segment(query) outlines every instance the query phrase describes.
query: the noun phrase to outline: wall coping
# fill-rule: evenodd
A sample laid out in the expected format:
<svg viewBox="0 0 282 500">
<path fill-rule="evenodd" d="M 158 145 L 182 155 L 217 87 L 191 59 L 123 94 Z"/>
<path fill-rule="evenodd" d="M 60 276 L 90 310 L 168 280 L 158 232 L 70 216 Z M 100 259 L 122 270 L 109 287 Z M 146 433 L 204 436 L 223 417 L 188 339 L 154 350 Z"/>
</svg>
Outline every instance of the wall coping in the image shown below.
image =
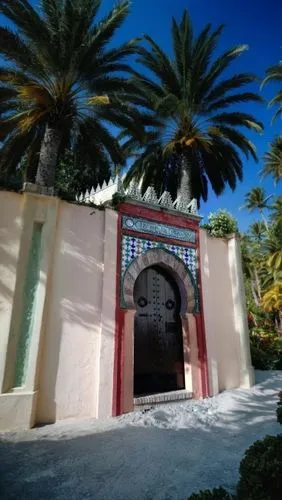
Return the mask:
<svg viewBox="0 0 282 500">
<path fill-rule="evenodd" d="M 180 212 L 179 210 L 162 206 L 158 205 L 149 204 L 149 203 L 139 200 L 134 200 L 131 198 L 127 197 L 126 196 L 122 202 L 122 203 L 126 203 L 126 204 L 135 206 L 136 205 L 142 208 L 146 208 L 153 211 L 160 212 L 165 212 L 171 214 L 175 216 L 181 216 L 181 218 L 193 219 L 194 220 L 198 222 L 200 222 L 203 218 L 203 216 L 195 214 L 190 213 Z"/>
</svg>

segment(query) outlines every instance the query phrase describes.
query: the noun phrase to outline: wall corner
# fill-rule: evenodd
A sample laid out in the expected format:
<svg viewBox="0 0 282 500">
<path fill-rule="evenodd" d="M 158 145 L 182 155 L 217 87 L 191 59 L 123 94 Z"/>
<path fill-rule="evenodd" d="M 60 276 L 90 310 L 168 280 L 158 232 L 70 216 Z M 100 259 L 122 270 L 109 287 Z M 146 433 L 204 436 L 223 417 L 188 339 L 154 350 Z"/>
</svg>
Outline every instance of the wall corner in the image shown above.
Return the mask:
<svg viewBox="0 0 282 500">
<path fill-rule="evenodd" d="M 228 240 L 228 257 L 232 290 L 235 330 L 238 337 L 239 352 L 240 358 L 240 387 L 244 387 L 247 388 L 252 386 L 254 382 L 254 371 L 251 362 L 250 346 L 249 331 L 247 317 L 246 300 L 242 265 L 240 242 L 236 235 Z"/>
</svg>

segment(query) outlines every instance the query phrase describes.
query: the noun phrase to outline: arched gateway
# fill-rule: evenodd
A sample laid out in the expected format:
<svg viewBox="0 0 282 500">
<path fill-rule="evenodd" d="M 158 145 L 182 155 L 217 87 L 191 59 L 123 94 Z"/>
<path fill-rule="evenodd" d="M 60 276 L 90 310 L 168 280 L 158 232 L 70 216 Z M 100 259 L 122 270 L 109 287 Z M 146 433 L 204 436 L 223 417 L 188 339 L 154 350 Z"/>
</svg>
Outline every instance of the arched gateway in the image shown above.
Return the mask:
<svg viewBox="0 0 282 500">
<path fill-rule="evenodd" d="M 180 314 L 181 304 L 181 297 L 176 282 L 168 271 L 160 266 L 151 266 L 142 271 L 137 278 L 134 289 L 134 299 L 136 310 L 134 326 L 134 397 L 185 389 L 184 377 L 184 364 L 182 331 Z"/>
<path fill-rule="evenodd" d="M 186 194 L 180 195 L 174 202 L 166 191 L 159 198 L 150 186 L 143 196 L 134 183 L 125 194 L 121 178 L 86 193 L 88 201 L 106 204 L 104 211 L 62 201 L 55 197 L 38 194 L 36 186 L 27 183 L 23 195 L 1 192 L 3 241 L 0 263 L 4 271 L 1 276 L 0 293 L 3 306 L 0 311 L 0 430 L 26 428 L 38 423 L 47 423 L 66 418 L 106 417 L 130 411 L 143 404 L 152 404 L 169 399 L 202 398 L 235 387 L 249 387 L 253 382 L 239 240 L 236 235 L 223 239 L 210 238 L 209 234 L 199 227 L 201 218 L 195 212 L 197 201 L 187 204 Z M 106 206 L 115 193 L 114 206 Z M 80 194 L 77 204 L 84 199 Z"/>
<path fill-rule="evenodd" d="M 121 266 L 117 345 L 116 352 L 118 357 L 116 365 L 116 395 L 114 411 L 117 414 L 132 410 L 134 406 L 134 399 L 161 393 L 170 393 L 177 398 L 181 390 L 181 397 L 201 397 L 207 395 L 207 381 L 204 331 L 200 308 L 200 292 L 199 294 L 196 232 L 174 228 L 177 238 L 189 237 L 189 242 L 176 245 L 170 238 L 161 238 L 144 239 L 127 230 L 121 237 Z"/>
</svg>

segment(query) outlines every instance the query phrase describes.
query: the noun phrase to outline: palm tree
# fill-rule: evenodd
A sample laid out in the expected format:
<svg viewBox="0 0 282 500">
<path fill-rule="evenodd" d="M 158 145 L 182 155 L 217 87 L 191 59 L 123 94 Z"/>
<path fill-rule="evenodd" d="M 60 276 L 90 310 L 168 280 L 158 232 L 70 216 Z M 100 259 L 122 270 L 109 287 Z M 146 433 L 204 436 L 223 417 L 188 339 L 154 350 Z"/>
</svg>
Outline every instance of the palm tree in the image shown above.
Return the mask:
<svg viewBox="0 0 282 500">
<path fill-rule="evenodd" d="M 282 136 L 279 136 L 274 139 L 270 145 L 270 150 L 264 156 L 264 167 L 262 171 L 262 176 L 264 177 L 268 175 L 272 175 L 275 185 L 282 180 Z"/>
<path fill-rule="evenodd" d="M 274 282 L 274 283 L 264 294 L 261 301 L 261 304 L 265 312 L 274 312 L 276 316 L 276 320 L 277 332 L 282 336 L 282 280 Z"/>
<path fill-rule="evenodd" d="M 241 249 L 242 259 L 243 273 L 247 282 L 250 284 L 250 289 L 254 303 L 259 306 L 261 298 L 261 283 L 259 271 L 260 271 L 260 256 L 257 247 L 254 246 L 252 241 L 249 235 L 241 235 Z"/>
<path fill-rule="evenodd" d="M 242 181 L 243 171 L 242 161 L 239 153 L 243 153 L 247 158 L 251 156 L 257 161 L 255 146 L 243 133 L 242 128 L 258 132 L 262 132 L 263 126 L 253 115 L 238 111 L 226 111 L 231 106 L 248 102 L 261 102 L 261 98 L 255 93 L 248 91 L 241 91 L 244 86 L 253 82 L 256 77 L 252 74 L 240 73 L 225 77 L 225 70 L 229 69 L 230 64 L 246 51 L 247 45 L 241 45 L 231 48 L 216 58 L 215 51 L 224 26 L 213 31 L 208 24 L 198 36 L 194 36 L 191 20 L 187 11 L 185 11 L 179 24 L 173 18 L 172 29 L 173 59 L 170 59 L 157 43 L 148 36 L 144 37 L 150 48 L 140 48 L 139 62 L 154 74 L 154 79 L 137 74 L 133 80 L 139 88 L 139 98 L 144 106 L 152 110 L 159 121 L 145 147 L 139 154 L 128 173 L 127 181 L 133 178 L 137 180 L 143 179 L 147 184 L 157 177 L 160 181 L 168 171 L 173 171 L 174 180 L 187 200 L 194 198 L 207 200 L 208 181 L 217 195 L 221 194 L 227 183 L 234 191 L 238 179 Z M 157 165 L 155 151 L 162 160 Z M 130 149 L 133 143 L 129 139 Z"/>
<path fill-rule="evenodd" d="M 282 233 L 282 194 L 281 196 L 277 196 L 274 201 L 270 207 L 271 213 L 272 211 L 271 218 L 272 222 L 277 225 L 280 225 L 281 227 L 281 235 Z"/>
<path fill-rule="evenodd" d="M 264 239 L 266 235 L 266 230 L 265 225 L 263 222 L 259 221 L 256 221 L 250 225 L 249 230 L 249 235 L 251 239 L 252 240 L 257 243 L 261 243 Z"/>
<path fill-rule="evenodd" d="M 262 87 L 263 86 L 267 83 L 272 82 L 279 82 L 279 84 L 282 80 L 282 64 L 280 61 L 280 63 L 270 67 L 266 72 L 266 75 L 262 83 Z M 273 117 L 272 121 L 275 121 L 277 117 L 281 114 L 282 114 L 282 90 L 279 90 L 271 100 L 269 103 L 269 106 L 277 105 L 277 109 Z"/>
<path fill-rule="evenodd" d="M 264 222 L 266 228 L 268 231 L 268 223 L 266 218 L 264 214 L 264 210 L 269 208 L 268 201 L 272 196 L 273 195 L 266 196 L 264 189 L 260 187 L 257 187 L 253 188 L 246 194 L 245 199 L 245 205 L 241 208 L 245 208 L 247 209 L 251 212 L 258 210 Z"/>
<path fill-rule="evenodd" d="M 131 105 L 129 94 L 133 87 L 128 77 L 131 69 L 125 59 L 137 50 L 137 40 L 132 40 L 118 47 L 109 46 L 117 29 L 121 26 L 129 11 L 129 0 L 121 0 L 100 22 L 95 21 L 102 0 L 42 0 L 40 10 L 33 8 L 29 0 L 1 0 L 0 12 L 16 27 L 16 32 L 6 27 L 0 27 L 0 55 L 8 62 L 0 70 L 0 139 L 2 143 L 0 168 L 8 172 L 13 171 L 25 154 L 29 158 L 27 175 L 36 175 L 36 184 L 43 186 L 54 186 L 56 165 L 66 149 L 74 150 L 81 163 L 93 165 L 118 164 L 123 162 L 122 150 L 109 127 L 122 127 L 136 138 L 142 139 L 143 132 L 142 113 Z"/>
</svg>

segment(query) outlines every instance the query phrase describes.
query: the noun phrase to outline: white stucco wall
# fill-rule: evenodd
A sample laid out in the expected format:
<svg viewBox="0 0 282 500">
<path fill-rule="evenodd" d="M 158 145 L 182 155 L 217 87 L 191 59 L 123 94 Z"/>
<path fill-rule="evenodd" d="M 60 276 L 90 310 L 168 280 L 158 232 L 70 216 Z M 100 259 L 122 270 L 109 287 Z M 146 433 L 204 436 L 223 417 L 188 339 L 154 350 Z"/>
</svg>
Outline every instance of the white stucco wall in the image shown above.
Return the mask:
<svg viewBox="0 0 282 500">
<path fill-rule="evenodd" d="M 102 362 L 105 364 L 107 375 L 111 380 L 107 395 L 102 404 L 111 406 L 112 395 L 111 390 L 113 375 L 113 353 L 108 353 L 101 336 L 102 327 L 101 314 L 103 303 L 104 254 L 106 250 L 111 256 L 111 280 L 107 285 L 115 293 L 116 255 L 116 213 L 112 211 L 96 211 L 91 215 L 92 209 L 61 202 L 53 263 L 52 278 L 47 307 L 39 382 L 39 392 L 36 418 L 37 422 L 45 422 L 72 417 L 94 417 L 98 415 L 100 367 L 100 349 L 104 349 Z M 108 325 L 115 312 L 115 303 L 111 301 L 108 308 L 104 303 L 104 317 L 109 312 L 107 323 L 114 340 L 114 324 Z M 105 229 L 106 221 L 111 227 L 111 242 L 108 241 L 105 250 Z"/>
<path fill-rule="evenodd" d="M 59 419 L 108 416 L 112 414 L 116 300 L 118 214 L 111 209 L 99 210 L 67 203 L 53 197 L 0 192 L 0 420 L 0 429 L 27 427 L 35 423 L 52 422 Z M 210 389 L 212 395 L 223 389 L 242 386 L 249 387 L 252 382 L 248 335 L 239 243 L 236 239 L 223 240 L 210 238 L 205 231 L 200 231 L 200 258 Z M 34 221 L 39 221 L 43 224 L 40 275 L 26 380 L 23 387 L 15 388 L 12 384 L 18 335 L 20 328 L 22 293 Z"/>
<path fill-rule="evenodd" d="M 35 423 L 48 422 L 71 417 L 78 418 L 108 416 L 112 414 L 115 329 L 117 245 L 117 213 L 109 208 L 101 210 L 69 204 L 52 197 L 0 192 L 0 407 L 0 429 L 29 427 Z M 14 388 L 12 384 L 20 325 L 22 297 L 34 221 L 43 221 L 42 249 L 40 268 L 40 282 L 38 287 L 34 325 L 30 349 L 26 382 L 23 387 Z"/>
<path fill-rule="evenodd" d="M 5 367 L 6 356 L 13 304 L 15 289 L 18 258 L 19 254 L 22 223 L 22 197 L 15 193 L 0 191 L 0 393 L 3 386 L 4 373 Z"/>
<path fill-rule="evenodd" d="M 232 283 L 229 262 L 229 251 L 228 240 L 209 237 L 206 231 L 200 230 L 200 236 L 201 268 L 204 315 L 207 347 L 210 387 L 212 394 L 222 390 L 240 386 L 240 341 L 238 333 L 235 326 L 235 321 L 232 291 Z"/>
</svg>

